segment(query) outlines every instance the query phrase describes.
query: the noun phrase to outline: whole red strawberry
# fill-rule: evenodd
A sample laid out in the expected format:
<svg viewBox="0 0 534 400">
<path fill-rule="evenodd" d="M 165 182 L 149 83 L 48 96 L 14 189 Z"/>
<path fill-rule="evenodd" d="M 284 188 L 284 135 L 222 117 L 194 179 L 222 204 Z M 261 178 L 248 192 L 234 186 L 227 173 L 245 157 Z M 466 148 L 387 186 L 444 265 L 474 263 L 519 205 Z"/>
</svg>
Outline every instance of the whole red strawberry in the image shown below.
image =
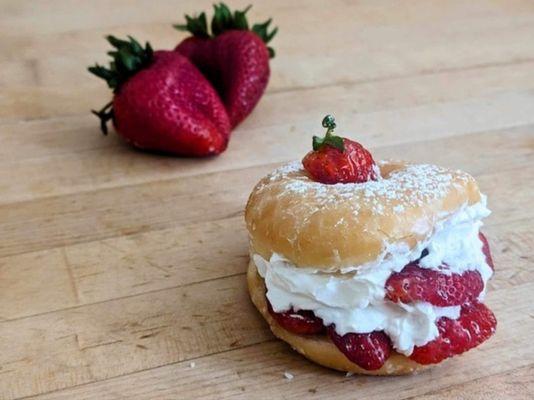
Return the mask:
<svg viewBox="0 0 534 400">
<path fill-rule="evenodd" d="M 333 135 L 332 133 L 336 126 L 334 118 L 328 114 L 322 121 L 322 126 L 328 129 L 324 138 L 313 136 L 313 150 L 308 153 L 302 161 L 304 167 L 308 172 L 313 180 L 326 184 L 347 183 L 361 183 L 377 179 L 377 170 L 376 165 L 370 153 L 360 144 L 348 139 Z"/>
<path fill-rule="evenodd" d="M 208 29 L 206 14 L 202 13 L 195 17 L 186 16 L 186 25 L 174 25 L 177 29 L 187 31 L 193 35 L 178 44 L 175 50 L 189 59 L 203 73 L 216 89 L 221 97 L 226 107 L 233 128 L 250 114 L 260 99 L 268 83 L 270 73 L 269 64 L 269 58 L 274 56 L 274 50 L 266 45 L 277 33 L 277 28 L 268 31 L 271 19 L 262 24 L 255 24 L 250 31 L 246 15 L 251 6 L 244 10 L 232 12 L 224 3 L 214 5 L 214 16 L 211 22 L 211 35 Z"/>
<path fill-rule="evenodd" d="M 131 36 L 127 42 L 108 35 L 107 40 L 116 49 L 108 53 L 113 59 L 108 69 L 98 65 L 88 68 L 90 72 L 105 80 L 113 91 L 113 100 L 100 111 L 93 111 L 101 120 L 101 130 L 107 135 L 107 121 L 112 120 L 118 134 L 134 146 L 143 149 L 185 156 L 206 156 L 218 154 L 226 149 L 230 132 L 230 123 L 224 107 L 217 93 L 205 78 L 188 59 L 173 51 L 153 51 L 148 42 L 144 48 Z"/>
</svg>

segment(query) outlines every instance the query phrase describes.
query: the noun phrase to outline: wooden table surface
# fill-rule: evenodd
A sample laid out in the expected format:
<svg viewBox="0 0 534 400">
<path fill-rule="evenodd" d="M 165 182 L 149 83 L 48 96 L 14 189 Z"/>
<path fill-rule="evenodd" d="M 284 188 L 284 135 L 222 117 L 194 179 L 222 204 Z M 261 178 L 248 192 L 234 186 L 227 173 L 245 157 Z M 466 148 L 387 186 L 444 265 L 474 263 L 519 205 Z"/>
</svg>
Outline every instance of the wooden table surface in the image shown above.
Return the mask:
<svg viewBox="0 0 534 400">
<path fill-rule="evenodd" d="M 100 136 L 95 118 L 87 111 L 103 104 L 110 98 L 106 86 L 84 70 L 93 61 L 106 61 L 104 34 L 133 35 L 160 48 L 171 48 L 184 36 L 170 27 L 186 13 L 209 7 L 210 2 L 193 0 L 34 1 L 2 0 L 0 9 L 0 399 L 221 399 L 225 398 L 346 399 L 533 399 L 534 386 L 534 270 L 531 263 L 534 244 L 534 2 L 529 0 L 373 1 L 257 1 L 249 15 L 257 21 L 272 15 L 281 31 L 272 43 L 277 50 L 268 91 L 253 114 L 235 131 L 229 149 L 218 158 L 197 161 L 151 155 L 131 150 L 114 135 Z M 283 161 L 301 157 L 311 144 L 311 135 L 321 132 L 320 120 L 327 111 L 335 114 L 341 130 L 367 145 L 378 158 L 399 158 L 460 168 L 473 173 L 488 196 L 493 213 L 485 225 L 498 267 L 487 300 L 499 319 L 498 334 L 479 349 L 418 376 L 392 378 L 350 377 L 313 365 L 274 338 L 248 299 L 244 274 L 248 259 L 243 207 L 254 182 Z M 235 0 L 231 5 L 244 6 L 248 2 Z M 292 381 L 283 378 L 286 371 L 294 375 Z"/>
</svg>

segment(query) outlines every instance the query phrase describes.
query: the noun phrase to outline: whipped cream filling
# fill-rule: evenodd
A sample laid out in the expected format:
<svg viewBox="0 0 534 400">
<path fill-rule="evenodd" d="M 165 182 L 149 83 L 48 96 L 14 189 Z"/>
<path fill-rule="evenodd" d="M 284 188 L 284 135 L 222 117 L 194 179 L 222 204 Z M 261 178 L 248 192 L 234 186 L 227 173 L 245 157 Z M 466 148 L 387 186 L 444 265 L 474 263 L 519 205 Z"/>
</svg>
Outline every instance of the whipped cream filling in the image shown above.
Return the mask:
<svg viewBox="0 0 534 400">
<path fill-rule="evenodd" d="M 282 312 L 292 308 L 296 310 L 311 310 L 328 325 L 334 324 L 338 334 L 343 335 L 350 332 L 363 333 L 382 330 L 389 336 L 396 351 L 409 356 L 415 346 L 422 346 L 436 338 L 439 333 L 435 322 L 442 317 L 458 319 L 461 306 L 437 307 L 425 302 L 417 302 L 408 304 L 396 303 L 385 299 L 385 284 L 390 275 L 403 269 L 405 265 L 420 258 L 424 248 L 429 253 L 418 262 L 421 267 L 437 270 L 443 273 L 462 273 L 469 270 L 477 270 L 484 280 L 484 289 L 480 296 L 481 301 L 485 292 L 486 284 L 492 273 L 482 251 L 482 243 L 478 235 L 482 223 L 481 219 L 490 214 L 485 197 L 475 205 L 461 207 L 459 211 L 449 215 L 436 224 L 432 233 L 411 250 L 406 243 L 384 244 L 384 250 L 377 260 L 362 265 L 348 266 L 336 271 L 332 269 L 296 267 L 281 255 L 274 253 L 268 261 L 257 254 L 251 254 L 260 275 L 264 279 L 267 290 L 267 297 L 275 312 Z"/>
</svg>

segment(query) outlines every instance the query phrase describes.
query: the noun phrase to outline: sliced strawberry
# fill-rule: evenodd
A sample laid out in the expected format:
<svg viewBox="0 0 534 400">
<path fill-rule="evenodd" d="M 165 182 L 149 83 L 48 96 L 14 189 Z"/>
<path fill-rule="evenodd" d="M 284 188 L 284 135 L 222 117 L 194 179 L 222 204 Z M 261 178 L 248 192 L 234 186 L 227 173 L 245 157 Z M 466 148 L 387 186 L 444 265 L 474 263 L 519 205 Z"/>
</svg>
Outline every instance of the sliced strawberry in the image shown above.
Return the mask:
<svg viewBox="0 0 534 400">
<path fill-rule="evenodd" d="M 375 163 L 370 153 L 360 144 L 348 139 L 333 135 L 332 132 L 336 125 L 333 117 L 329 115 L 323 119 L 323 127 L 327 128 L 327 132 L 325 138 L 313 137 L 313 150 L 308 153 L 302 161 L 304 167 L 308 172 L 313 180 L 326 184 L 345 183 L 361 183 L 370 180 L 377 180 Z"/>
<path fill-rule="evenodd" d="M 367 370 L 375 370 L 381 368 L 390 355 L 392 347 L 390 340 L 385 333 L 377 331 L 363 334 L 353 333 L 348 333 L 342 336 L 336 333 L 334 327 L 330 325 L 328 332 L 331 339 L 338 348 L 350 361 Z"/>
<path fill-rule="evenodd" d="M 490 249 L 488 240 L 482 232 L 479 232 L 479 237 L 483 244 L 482 251 L 486 258 L 487 263 L 491 268 L 493 270 L 495 269 Z"/>
<path fill-rule="evenodd" d="M 268 309 L 270 314 L 277 322 L 281 326 L 285 329 L 293 333 L 301 335 L 308 335 L 324 333 L 325 329 L 322 319 L 315 316 L 312 311 L 304 310 L 295 311 L 291 310 L 280 313 L 275 312 L 268 301 Z"/>
<path fill-rule="evenodd" d="M 385 284 L 387 298 L 395 302 L 409 303 L 416 301 L 424 301 L 440 307 L 460 305 L 476 299 L 482 291 L 484 287 L 483 281 L 480 275 L 477 271 L 467 271 L 462 274 L 452 274 L 448 275 L 437 271 L 419 267 L 416 263 L 408 264 L 401 272 L 392 274 Z"/>
<path fill-rule="evenodd" d="M 433 364 L 438 363 L 445 359 L 462 353 L 477 346 L 489 338 L 495 331 L 497 322 L 493 313 L 483 304 L 474 301 L 474 303 L 463 306 L 459 319 L 453 320 L 443 317 L 437 323 L 438 329 L 440 334 L 439 337 L 423 346 L 415 347 L 413 352 L 410 358 L 421 364 Z"/>
</svg>

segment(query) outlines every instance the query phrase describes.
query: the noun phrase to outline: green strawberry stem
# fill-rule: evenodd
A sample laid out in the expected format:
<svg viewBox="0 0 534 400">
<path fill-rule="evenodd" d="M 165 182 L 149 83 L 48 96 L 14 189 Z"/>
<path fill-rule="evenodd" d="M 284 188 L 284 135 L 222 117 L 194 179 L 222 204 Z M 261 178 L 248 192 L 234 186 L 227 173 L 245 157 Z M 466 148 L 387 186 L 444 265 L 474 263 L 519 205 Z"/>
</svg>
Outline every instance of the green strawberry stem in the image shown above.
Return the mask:
<svg viewBox="0 0 534 400">
<path fill-rule="evenodd" d="M 108 102 L 100 111 L 91 110 L 92 113 L 97 116 L 100 120 L 100 124 L 101 130 L 104 135 L 107 135 L 108 131 L 107 126 L 108 121 L 112 120 L 112 122 L 114 118 L 114 114 L 112 106 L 112 102 Z"/>
<path fill-rule="evenodd" d="M 153 50 L 150 43 L 146 42 L 144 49 L 139 42 L 130 36 L 128 36 L 128 40 L 119 39 L 110 35 L 105 37 L 114 49 L 106 54 L 112 57 L 108 68 L 97 64 L 88 68 L 89 72 L 106 81 L 110 89 L 115 93 L 120 89 L 121 85 L 140 70 L 149 66 L 153 59 Z M 98 111 L 92 110 L 93 114 L 100 118 L 102 132 L 107 135 L 107 123 L 114 118 L 114 115 L 111 101 Z"/>
<path fill-rule="evenodd" d="M 331 115 L 327 115 L 323 118 L 322 122 L 322 126 L 327 129 L 326 135 L 328 136 L 336 127 L 335 118 Z"/>
<path fill-rule="evenodd" d="M 312 143 L 314 151 L 320 150 L 323 146 L 328 145 L 332 147 L 336 148 L 342 152 L 344 151 L 344 141 L 342 137 L 337 136 L 333 135 L 333 132 L 336 127 L 335 118 L 331 115 L 326 115 L 322 121 L 322 126 L 327 129 L 326 133 L 324 137 L 313 136 L 313 139 Z"/>
<path fill-rule="evenodd" d="M 206 14 L 203 12 L 195 16 L 185 15 L 186 23 L 173 25 L 177 30 L 189 32 L 194 36 L 204 38 L 213 38 L 226 31 L 233 30 L 249 30 L 255 33 L 267 44 L 271 41 L 279 29 L 276 27 L 269 32 L 269 27 L 273 19 L 269 19 L 263 23 L 254 24 L 250 29 L 246 14 L 252 6 L 250 5 L 241 11 L 236 9 L 233 13 L 225 3 L 213 4 L 214 10 L 214 14 L 210 25 L 211 33 L 208 28 Z M 267 46 L 271 59 L 275 56 L 274 48 Z"/>
</svg>

